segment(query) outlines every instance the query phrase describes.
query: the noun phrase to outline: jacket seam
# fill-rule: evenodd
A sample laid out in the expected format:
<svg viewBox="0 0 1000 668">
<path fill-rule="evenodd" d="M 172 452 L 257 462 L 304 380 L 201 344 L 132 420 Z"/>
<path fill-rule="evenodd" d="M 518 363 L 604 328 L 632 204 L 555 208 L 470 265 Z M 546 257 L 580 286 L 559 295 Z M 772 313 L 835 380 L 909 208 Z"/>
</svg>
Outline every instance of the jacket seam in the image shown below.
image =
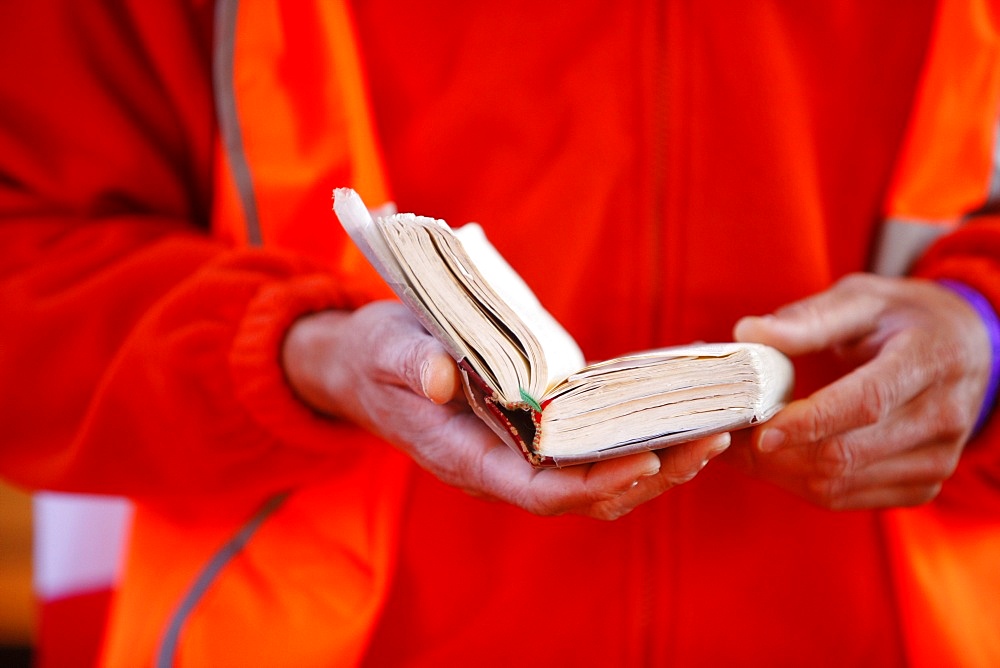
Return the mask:
<svg viewBox="0 0 1000 668">
<path fill-rule="evenodd" d="M 156 654 L 155 668 L 168 668 L 174 664 L 181 632 L 188 618 L 208 590 L 217 580 L 222 571 L 246 546 L 265 520 L 281 507 L 289 495 L 285 492 L 274 496 L 214 554 L 197 577 L 168 621 L 167 628 Z"/>
<path fill-rule="evenodd" d="M 245 150 L 236 99 L 235 84 L 235 58 L 238 0 L 220 0 L 216 8 L 215 55 L 213 63 L 214 94 L 220 135 L 223 148 L 243 211 L 247 242 L 252 246 L 261 246 L 263 242 L 258 210 L 254 192 L 252 174 Z"/>
</svg>

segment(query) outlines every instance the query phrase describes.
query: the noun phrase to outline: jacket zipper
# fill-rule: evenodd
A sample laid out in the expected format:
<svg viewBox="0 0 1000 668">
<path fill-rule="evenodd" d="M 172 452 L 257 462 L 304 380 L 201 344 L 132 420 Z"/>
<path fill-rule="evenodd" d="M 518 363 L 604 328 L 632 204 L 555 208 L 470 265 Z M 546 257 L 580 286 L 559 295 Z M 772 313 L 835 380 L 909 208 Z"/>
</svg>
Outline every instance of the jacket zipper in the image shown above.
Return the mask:
<svg viewBox="0 0 1000 668">
<path fill-rule="evenodd" d="M 649 248 L 647 257 L 649 264 L 649 305 L 651 316 L 650 345 L 654 347 L 662 345 L 664 331 L 664 241 L 666 222 L 666 189 L 665 178 L 667 174 L 667 57 L 666 12 L 664 3 L 653 0 L 653 24 L 654 56 L 651 75 L 652 95 L 650 157 L 651 190 L 648 229 Z"/>
<path fill-rule="evenodd" d="M 668 219 L 671 169 L 668 114 L 670 105 L 668 83 L 671 75 L 669 53 L 669 18 L 667 3 L 657 0 L 651 0 L 653 60 L 646 80 L 651 87 L 648 133 L 650 183 L 646 238 L 649 245 L 645 255 L 648 266 L 648 307 L 650 311 L 650 346 L 662 346 L 669 333 L 666 324 L 672 315 L 667 291 L 673 288 L 672 271 L 664 264 L 670 261 L 667 244 L 672 222 Z M 674 640 L 672 629 L 675 604 L 672 600 L 675 587 L 675 563 L 664 537 L 674 536 L 671 525 L 676 519 L 669 499 L 638 509 L 644 516 L 636 525 L 637 533 L 634 542 L 637 552 L 635 556 L 644 583 L 637 596 L 639 632 L 633 636 L 641 639 L 638 665 L 658 665 L 673 655 Z"/>
</svg>

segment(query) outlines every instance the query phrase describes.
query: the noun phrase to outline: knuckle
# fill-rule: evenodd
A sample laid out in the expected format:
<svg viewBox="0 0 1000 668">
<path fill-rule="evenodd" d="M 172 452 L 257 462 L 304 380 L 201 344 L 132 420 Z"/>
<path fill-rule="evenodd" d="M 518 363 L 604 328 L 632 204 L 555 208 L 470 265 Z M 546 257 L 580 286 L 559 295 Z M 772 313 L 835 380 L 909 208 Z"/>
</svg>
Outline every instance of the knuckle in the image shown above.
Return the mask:
<svg viewBox="0 0 1000 668">
<path fill-rule="evenodd" d="M 875 424 L 886 418 L 898 400 L 898 392 L 895 385 L 880 378 L 867 378 L 862 381 L 861 390 L 864 400 L 858 408 L 858 417 L 865 426 Z"/>
<path fill-rule="evenodd" d="M 852 447 L 843 439 L 833 438 L 822 442 L 816 446 L 814 464 L 819 478 L 831 481 L 841 480 L 851 475 L 855 470 L 857 463 L 857 456 Z"/>
<path fill-rule="evenodd" d="M 367 343 L 367 347 L 376 365 L 380 369 L 390 367 L 395 361 L 393 358 L 393 348 L 390 343 L 392 336 L 392 330 L 387 320 L 375 320 L 370 327 Z"/>
<path fill-rule="evenodd" d="M 828 429 L 828 425 L 832 424 L 832 417 L 829 406 L 822 402 L 818 402 L 805 414 L 803 425 L 806 439 L 813 442 L 818 441 Z"/>
</svg>

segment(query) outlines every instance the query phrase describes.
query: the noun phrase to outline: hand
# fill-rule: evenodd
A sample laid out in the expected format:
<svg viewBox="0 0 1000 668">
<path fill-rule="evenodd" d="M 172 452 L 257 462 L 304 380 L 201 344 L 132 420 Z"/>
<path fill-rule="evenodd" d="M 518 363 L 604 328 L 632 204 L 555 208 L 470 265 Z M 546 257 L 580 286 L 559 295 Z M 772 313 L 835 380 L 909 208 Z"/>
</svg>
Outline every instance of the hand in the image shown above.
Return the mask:
<svg viewBox="0 0 1000 668">
<path fill-rule="evenodd" d="M 728 433 L 665 449 L 564 469 L 534 470 L 471 412 L 463 396 L 458 368 L 439 343 L 424 331 L 403 305 L 393 302 L 375 302 L 353 312 L 326 312 L 304 317 L 291 327 L 283 349 L 283 363 L 291 386 L 305 402 L 318 411 L 355 422 L 400 447 L 420 465 L 446 483 L 483 497 L 506 501 L 540 515 L 575 513 L 603 519 L 618 518 L 677 484 L 690 480 L 709 460 L 729 446 Z"/>
<path fill-rule="evenodd" d="M 781 309 L 771 316 L 745 318 L 735 325 L 735 339 L 769 344 L 792 356 L 829 349 L 856 366 L 854 370 L 804 399 L 792 402 L 775 417 L 751 433 L 749 442 L 734 448 L 729 457 L 752 474 L 771 481 L 831 510 L 916 505 L 933 499 L 955 469 L 978 414 L 988 379 L 991 350 L 984 324 L 964 299 L 936 283 L 914 279 L 894 279 L 862 274 L 846 277 L 827 291 Z"/>
</svg>

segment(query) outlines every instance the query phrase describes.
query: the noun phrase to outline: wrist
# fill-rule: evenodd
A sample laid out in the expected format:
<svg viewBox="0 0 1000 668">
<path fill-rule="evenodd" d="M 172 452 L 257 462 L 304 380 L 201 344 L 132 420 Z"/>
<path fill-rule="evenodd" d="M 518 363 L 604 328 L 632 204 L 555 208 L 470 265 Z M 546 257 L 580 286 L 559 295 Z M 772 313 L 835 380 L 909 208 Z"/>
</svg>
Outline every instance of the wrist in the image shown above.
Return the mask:
<svg viewBox="0 0 1000 668">
<path fill-rule="evenodd" d="M 281 361 L 286 379 L 296 397 L 312 410 L 330 417 L 338 413 L 332 405 L 331 396 L 341 384 L 342 369 L 331 361 L 338 345 L 338 337 L 350 314 L 346 311 L 330 310 L 306 315 L 292 323 L 284 339 L 281 352 Z"/>
<path fill-rule="evenodd" d="M 989 374 L 985 394 L 973 430 L 973 435 L 978 433 L 989 418 L 996 404 L 998 392 L 1000 388 L 1000 318 L 990 302 L 979 292 L 965 283 L 950 279 L 939 279 L 938 283 L 962 297 L 975 311 L 986 329 L 990 346 Z"/>
</svg>

